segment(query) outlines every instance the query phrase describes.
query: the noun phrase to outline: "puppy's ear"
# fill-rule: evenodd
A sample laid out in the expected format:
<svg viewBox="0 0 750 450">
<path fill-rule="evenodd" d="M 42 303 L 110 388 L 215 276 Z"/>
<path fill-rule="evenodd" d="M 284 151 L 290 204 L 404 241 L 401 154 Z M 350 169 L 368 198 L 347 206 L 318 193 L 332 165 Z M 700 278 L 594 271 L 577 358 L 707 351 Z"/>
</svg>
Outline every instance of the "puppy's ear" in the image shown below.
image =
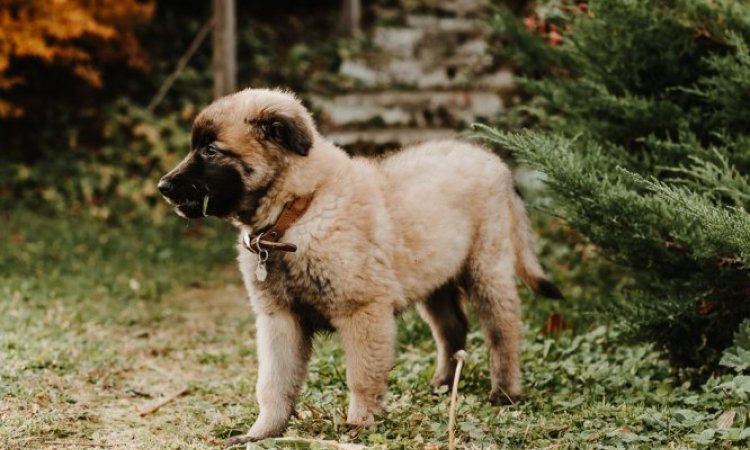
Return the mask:
<svg viewBox="0 0 750 450">
<path fill-rule="evenodd" d="M 267 118 L 254 120 L 250 122 L 260 133 L 262 139 L 267 140 L 296 153 L 303 156 L 307 156 L 312 145 L 312 130 L 300 119 L 277 114 Z"/>
</svg>

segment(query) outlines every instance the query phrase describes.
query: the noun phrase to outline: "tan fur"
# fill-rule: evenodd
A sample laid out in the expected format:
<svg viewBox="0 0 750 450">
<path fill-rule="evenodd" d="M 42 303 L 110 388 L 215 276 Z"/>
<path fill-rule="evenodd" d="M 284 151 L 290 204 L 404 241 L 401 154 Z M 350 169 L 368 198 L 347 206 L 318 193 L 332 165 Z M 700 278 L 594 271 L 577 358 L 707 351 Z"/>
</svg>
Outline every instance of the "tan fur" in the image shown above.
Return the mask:
<svg viewBox="0 0 750 450">
<path fill-rule="evenodd" d="M 254 171 L 243 179 L 250 190 L 265 188 L 252 217 L 230 217 L 239 228 L 251 232 L 274 222 L 287 201 L 314 192 L 314 198 L 307 212 L 287 232 L 282 240 L 297 245 L 297 253 L 272 253 L 268 263 L 268 279 L 262 283 L 255 279 L 257 256 L 239 245 L 239 265 L 257 318 L 259 371 L 257 394 L 261 414 L 244 439 L 256 439 L 281 434 L 293 410 L 295 398 L 303 381 L 310 353 L 311 337 L 316 330 L 330 328 L 340 333 L 346 356 L 347 382 L 350 389 L 349 424 L 368 425 L 382 411 L 388 373 L 394 363 L 395 314 L 415 303 L 432 328 L 438 347 L 438 368 L 432 383 L 447 384 L 456 369 L 450 356 L 464 345 L 468 326 L 459 298 L 464 292 L 479 317 L 490 353 L 491 399 L 512 401 L 520 395 L 519 347 L 521 338 L 520 305 L 513 273 L 517 272 L 530 286 L 544 276 L 531 250 L 530 231 L 523 206 L 514 192 L 511 171 L 496 155 L 475 145 L 451 140 L 420 144 L 381 160 L 353 159 L 318 134 L 307 110 L 289 93 L 267 90 L 246 90 L 214 102 L 196 119 L 196 127 L 209 122 L 217 126 L 219 146 L 235 153 Z M 280 116 L 309 131 L 313 143 L 307 157 L 264 141 L 256 126 L 258 118 Z"/>
</svg>

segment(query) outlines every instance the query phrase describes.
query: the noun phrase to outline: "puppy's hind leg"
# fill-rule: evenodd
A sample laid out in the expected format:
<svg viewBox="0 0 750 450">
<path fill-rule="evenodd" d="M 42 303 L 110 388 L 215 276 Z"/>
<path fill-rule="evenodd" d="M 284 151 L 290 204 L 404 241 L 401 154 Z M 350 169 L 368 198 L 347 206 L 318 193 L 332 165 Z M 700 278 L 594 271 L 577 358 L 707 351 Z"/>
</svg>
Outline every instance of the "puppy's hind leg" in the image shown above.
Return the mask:
<svg viewBox="0 0 750 450">
<path fill-rule="evenodd" d="M 387 376 L 393 365 L 396 330 L 393 308 L 388 304 L 374 302 L 361 307 L 351 314 L 336 319 L 332 322 L 340 335 L 345 352 L 348 388 L 350 392 L 350 402 L 347 417 L 347 424 L 358 426 L 366 426 L 374 423 L 374 416 L 382 411 L 387 385 Z"/>
<path fill-rule="evenodd" d="M 234 437 L 224 443 L 231 446 L 280 435 L 284 430 L 293 411 L 298 392 L 303 382 L 311 352 L 311 334 L 303 329 L 297 317 L 290 312 L 281 310 L 268 314 L 259 314 L 256 319 L 258 358 L 258 379 L 256 387 L 256 394 L 260 410 L 259 416 L 246 435 Z"/>
<path fill-rule="evenodd" d="M 512 403 L 520 398 L 521 393 L 519 353 L 522 336 L 521 308 L 514 277 L 513 254 L 509 242 L 502 242 L 496 239 L 491 245 L 486 242 L 470 257 L 467 279 L 469 298 L 483 330 L 489 354 L 491 386 L 490 402 L 505 404 Z"/>
<path fill-rule="evenodd" d="M 430 384 L 437 387 L 444 385 L 450 385 L 453 381 L 456 365 L 453 355 L 459 350 L 465 349 L 466 339 L 469 325 L 461 303 L 461 293 L 456 283 L 451 281 L 439 288 L 423 303 L 419 304 L 417 308 L 421 316 L 430 326 L 437 348 L 437 367 Z"/>
</svg>

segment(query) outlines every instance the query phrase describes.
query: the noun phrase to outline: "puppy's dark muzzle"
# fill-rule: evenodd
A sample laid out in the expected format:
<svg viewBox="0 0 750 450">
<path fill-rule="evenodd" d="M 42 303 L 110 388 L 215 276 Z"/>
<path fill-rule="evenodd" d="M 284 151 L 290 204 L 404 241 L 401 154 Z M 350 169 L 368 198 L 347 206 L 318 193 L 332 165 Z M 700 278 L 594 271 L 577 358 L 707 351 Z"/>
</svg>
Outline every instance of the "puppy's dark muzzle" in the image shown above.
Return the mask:
<svg viewBox="0 0 750 450">
<path fill-rule="evenodd" d="M 157 184 L 157 188 L 164 197 L 171 202 L 176 203 L 182 203 L 192 201 L 200 201 L 205 193 L 203 189 L 198 188 L 203 185 L 195 181 L 192 181 L 189 177 L 182 173 L 177 173 L 172 172 L 162 177 Z"/>
<path fill-rule="evenodd" d="M 169 203 L 175 207 L 178 213 L 187 218 L 198 218 L 204 216 L 203 205 L 203 200 L 204 194 L 202 194 L 194 183 L 188 183 L 181 177 L 176 178 L 167 174 L 157 183 L 157 188 L 162 195 Z"/>
<path fill-rule="evenodd" d="M 169 180 L 165 178 L 163 178 L 158 182 L 157 187 L 158 189 L 161 194 L 168 197 L 174 190 L 174 183 L 173 183 Z"/>
</svg>

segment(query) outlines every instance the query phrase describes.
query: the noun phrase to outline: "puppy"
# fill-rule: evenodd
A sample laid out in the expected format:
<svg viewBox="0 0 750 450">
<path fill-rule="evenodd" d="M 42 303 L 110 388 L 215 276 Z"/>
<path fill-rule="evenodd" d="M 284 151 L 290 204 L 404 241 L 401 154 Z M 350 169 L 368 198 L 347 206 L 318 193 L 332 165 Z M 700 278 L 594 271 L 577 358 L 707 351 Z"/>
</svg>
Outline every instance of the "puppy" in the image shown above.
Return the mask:
<svg viewBox="0 0 750 450">
<path fill-rule="evenodd" d="M 276 90 L 248 89 L 215 101 L 197 116 L 192 130 L 192 149 L 186 158 L 159 181 L 158 188 L 179 214 L 190 219 L 210 215 L 226 218 L 240 230 L 239 265 L 256 318 L 259 369 L 256 393 L 261 412 L 248 433 L 229 444 L 277 436 L 284 431 L 306 374 L 313 334 L 321 329 L 339 332 L 346 354 L 346 377 L 350 393 L 347 423 L 360 426 L 370 425 L 383 408 L 387 376 L 393 364 L 396 330 L 395 315 L 414 303 L 429 325 L 437 345 L 437 368 L 432 385 L 450 384 L 455 370 L 454 352 L 464 348 L 468 326 L 460 297 L 465 293 L 480 322 L 489 352 L 491 384 L 490 401 L 502 403 L 515 401 L 521 394 L 519 359 L 521 315 L 514 273 L 534 291 L 549 297 L 561 297 L 560 292 L 545 276 L 533 252 L 529 222 L 521 199 L 515 194 L 511 171 L 497 156 L 478 146 L 452 140 L 423 143 L 380 160 L 353 158 L 318 134 L 309 113 L 291 93 Z"/>
</svg>

